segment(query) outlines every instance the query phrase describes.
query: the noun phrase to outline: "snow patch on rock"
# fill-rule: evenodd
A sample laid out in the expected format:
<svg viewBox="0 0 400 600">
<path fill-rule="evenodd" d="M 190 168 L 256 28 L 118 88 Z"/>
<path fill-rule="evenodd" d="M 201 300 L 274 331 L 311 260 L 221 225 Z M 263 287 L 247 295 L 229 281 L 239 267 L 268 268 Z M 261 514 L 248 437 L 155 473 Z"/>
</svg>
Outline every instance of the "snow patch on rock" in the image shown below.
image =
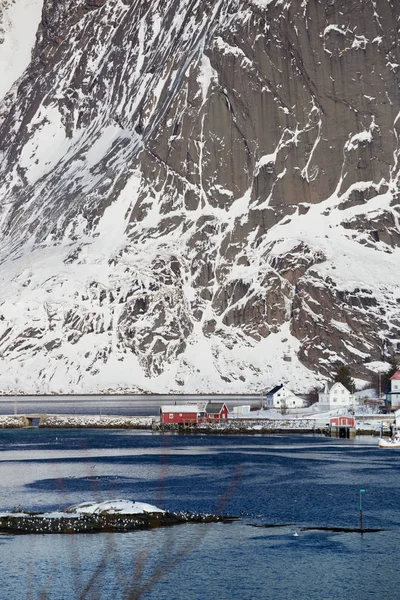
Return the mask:
<svg viewBox="0 0 400 600">
<path fill-rule="evenodd" d="M 87 502 L 72 506 L 66 509 L 63 513 L 73 514 L 96 515 L 119 514 L 129 514 L 164 513 L 165 511 L 147 503 L 135 502 L 128 500 L 114 500 L 97 503 Z"/>
</svg>

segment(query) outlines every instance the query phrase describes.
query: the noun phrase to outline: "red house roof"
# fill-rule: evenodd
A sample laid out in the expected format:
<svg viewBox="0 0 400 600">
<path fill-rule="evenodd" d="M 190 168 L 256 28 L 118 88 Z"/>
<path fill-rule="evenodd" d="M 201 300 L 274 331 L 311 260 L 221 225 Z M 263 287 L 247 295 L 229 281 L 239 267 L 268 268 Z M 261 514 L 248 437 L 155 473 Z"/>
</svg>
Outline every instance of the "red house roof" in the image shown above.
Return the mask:
<svg viewBox="0 0 400 600">
<path fill-rule="evenodd" d="M 400 380 L 400 369 L 398 369 L 394 375 L 389 379 L 393 380 Z"/>
<path fill-rule="evenodd" d="M 197 405 L 191 404 L 187 404 L 183 405 L 164 405 L 160 407 L 160 412 L 163 413 L 178 413 L 195 414 L 197 415 L 199 411 L 199 407 Z"/>
</svg>

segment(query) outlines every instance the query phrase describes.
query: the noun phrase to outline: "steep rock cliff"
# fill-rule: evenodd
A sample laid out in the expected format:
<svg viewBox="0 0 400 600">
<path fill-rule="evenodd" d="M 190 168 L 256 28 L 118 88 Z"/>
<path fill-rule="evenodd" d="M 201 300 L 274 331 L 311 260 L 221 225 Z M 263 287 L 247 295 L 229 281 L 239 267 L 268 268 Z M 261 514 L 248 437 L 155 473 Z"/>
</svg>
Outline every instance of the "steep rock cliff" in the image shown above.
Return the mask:
<svg viewBox="0 0 400 600">
<path fill-rule="evenodd" d="M 337 360 L 351 365 L 355 375 L 368 378 L 368 367 L 390 358 L 400 337 L 399 222 L 398 154 L 400 61 L 398 42 L 400 6 L 393 0 L 45 0 L 30 64 L 5 96 L 0 109 L 0 225 L 1 229 L 0 388 L 30 391 L 94 391 L 112 389 L 163 391 L 256 391 L 283 380 L 300 392 L 330 374 Z"/>
</svg>

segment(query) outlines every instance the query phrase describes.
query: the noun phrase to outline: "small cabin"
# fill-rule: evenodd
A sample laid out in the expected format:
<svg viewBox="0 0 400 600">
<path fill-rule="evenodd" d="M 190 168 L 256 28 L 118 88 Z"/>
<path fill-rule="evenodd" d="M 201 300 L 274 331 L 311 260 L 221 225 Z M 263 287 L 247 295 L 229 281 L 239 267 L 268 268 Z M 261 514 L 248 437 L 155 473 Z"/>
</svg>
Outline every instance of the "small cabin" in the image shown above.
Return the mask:
<svg viewBox="0 0 400 600">
<path fill-rule="evenodd" d="M 329 431 L 331 437 L 335 437 L 347 439 L 355 437 L 356 433 L 355 419 L 353 416 L 344 414 L 329 418 Z"/>
<path fill-rule="evenodd" d="M 329 421 L 330 426 L 335 425 L 333 426 L 340 427 L 355 427 L 355 419 L 353 416 L 347 415 L 343 415 L 341 416 L 331 417 Z"/>
</svg>

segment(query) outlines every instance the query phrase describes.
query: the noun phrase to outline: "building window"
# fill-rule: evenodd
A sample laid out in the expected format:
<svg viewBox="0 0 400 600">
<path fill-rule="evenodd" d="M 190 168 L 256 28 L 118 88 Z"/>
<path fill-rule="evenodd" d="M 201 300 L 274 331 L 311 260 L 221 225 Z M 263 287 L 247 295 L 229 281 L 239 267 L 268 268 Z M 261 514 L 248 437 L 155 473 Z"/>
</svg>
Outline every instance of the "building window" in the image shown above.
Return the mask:
<svg viewBox="0 0 400 600">
<path fill-rule="evenodd" d="M 169 416 L 170 419 L 173 419 L 173 415 L 174 417 L 173 413 L 170 413 Z"/>
</svg>

